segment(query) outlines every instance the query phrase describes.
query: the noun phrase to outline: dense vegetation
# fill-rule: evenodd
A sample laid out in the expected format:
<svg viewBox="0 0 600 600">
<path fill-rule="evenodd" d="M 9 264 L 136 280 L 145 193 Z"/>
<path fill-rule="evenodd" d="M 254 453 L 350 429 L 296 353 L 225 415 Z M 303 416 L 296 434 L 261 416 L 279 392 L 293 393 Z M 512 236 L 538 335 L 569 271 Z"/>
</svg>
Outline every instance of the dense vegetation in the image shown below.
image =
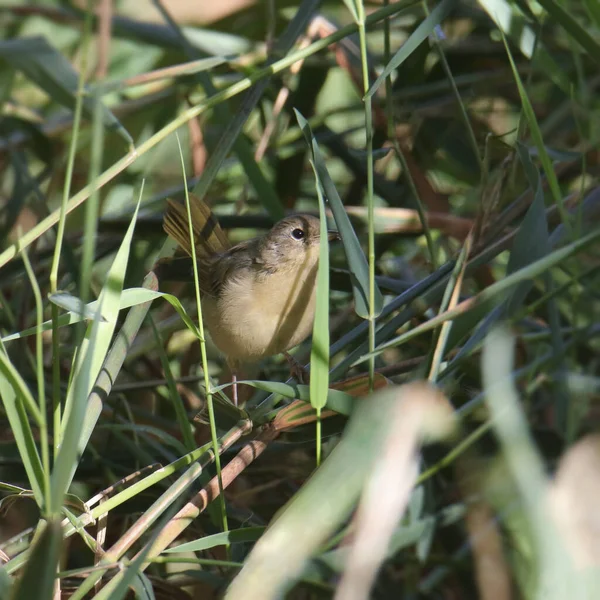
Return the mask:
<svg viewBox="0 0 600 600">
<path fill-rule="evenodd" d="M 248 2 L 50 1 L 0 6 L 0 424 L 0 598 L 279 598 L 598 598 L 600 463 L 598 428 L 600 189 L 598 185 L 600 10 L 599 0 L 449 0 Z M 326 214 L 343 238 L 328 249 L 322 243 L 315 334 L 292 353 L 310 371 L 310 383 L 296 384 L 282 355 L 264 359 L 244 389 L 246 404 L 234 408 L 229 399 L 231 373 L 203 330 L 194 282 L 159 282 L 153 267 L 176 250 L 161 228 L 167 197 L 187 202 L 189 191 L 209 203 L 233 242 L 251 238 L 291 211 Z"/>
</svg>

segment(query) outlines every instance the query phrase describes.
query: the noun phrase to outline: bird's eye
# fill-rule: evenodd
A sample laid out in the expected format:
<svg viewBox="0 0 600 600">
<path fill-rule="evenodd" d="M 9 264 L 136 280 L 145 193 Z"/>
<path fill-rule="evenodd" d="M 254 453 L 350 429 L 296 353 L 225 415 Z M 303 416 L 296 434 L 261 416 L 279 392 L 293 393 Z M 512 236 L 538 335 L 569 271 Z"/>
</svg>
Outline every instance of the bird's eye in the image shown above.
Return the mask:
<svg viewBox="0 0 600 600">
<path fill-rule="evenodd" d="M 305 236 L 305 232 L 301 229 L 299 228 L 295 228 L 291 233 L 292 237 L 296 240 L 302 240 Z"/>
</svg>

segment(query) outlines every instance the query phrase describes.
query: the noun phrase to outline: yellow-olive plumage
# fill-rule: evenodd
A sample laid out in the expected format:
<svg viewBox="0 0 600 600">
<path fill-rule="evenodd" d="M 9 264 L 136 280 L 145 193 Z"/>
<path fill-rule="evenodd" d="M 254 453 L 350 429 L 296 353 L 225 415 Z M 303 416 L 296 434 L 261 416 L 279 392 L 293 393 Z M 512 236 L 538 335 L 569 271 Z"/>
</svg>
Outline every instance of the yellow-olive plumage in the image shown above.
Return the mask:
<svg viewBox="0 0 600 600">
<path fill-rule="evenodd" d="M 309 215 L 299 214 L 282 219 L 265 235 L 232 246 L 212 213 L 205 203 L 194 197 L 190 197 L 190 203 L 204 321 L 215 344 L 224 354 L 233 370 L 240 364 L 256 362 L 264 357 L 284 352 L 302 342 L 312 331 L 315 308 L 315 283 L 318 263 L 320 234 L 319 219 Z M 170 200 L 164 220 L 164 228 L 171 237 L 176 240 L 186 254 L 191 255 L 191 243 L 188 225 L 187 208 Z"/>
</svg>

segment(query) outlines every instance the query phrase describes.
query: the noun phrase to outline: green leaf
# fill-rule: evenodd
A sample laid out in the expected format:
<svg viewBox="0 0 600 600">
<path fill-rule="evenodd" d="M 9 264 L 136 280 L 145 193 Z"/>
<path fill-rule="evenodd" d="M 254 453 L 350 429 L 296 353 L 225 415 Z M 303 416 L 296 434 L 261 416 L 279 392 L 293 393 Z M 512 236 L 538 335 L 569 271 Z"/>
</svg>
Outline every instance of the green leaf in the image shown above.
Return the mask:
<svg viewBox="0 0 600 600">
<path fill-rule="evenodd" d="M 61 291 L 47 295 L 50 302 L 65 310 L 70 312 L 74 315 L 79 315 L 79 320 L 93 320 L 96 315 L 97 301 L 96 303 L 86 304 L 80 299 L 66 292 Z M 102 315 L 99 316 L 101 320 L 106 321 Z"/>
<path fill-rule="evenodd" d="M 27 38 L 7 40 L 0 42 L 0 58 L 12 67 L 21 71 L 25 76 L 42 89 L 55 101 L 71 109 L 75 106 L 78 83 L 78 75 L 64 56 L 48 43 L 44 37 Z M 102 117 L 104 126 L 110 130 L 118 132 L 128 144 L 133 144 L 133 139 L 112 113 L 102 103 Z M 95 104 L 101 101 L 92 96 L 86 96 L 83 100 L 83 108 L 88 117 L 92 119 Z"/>
<path fill-rule="evenodd" d="M 205 537 L 164 550 L 163 553 L 194 552 L 206 550 L 218 546 L 246 542 L 253 542 L 260 538 L 266 529 L 265 527 L 249 527 L 240 529 L 223 532 Z"/>
<path fill-rule="evenodd" d="M 7 572 L 4 566 L 0 566 L 0 598 L 9 598 L 11 589 L 13 584 L 13 582 L 10 576 Z"/>
<path fill-rule="evenodd" d="M 405 61 L 431 34 L 436 26 L 439 25 L 452 9 L 457 0 L 442 0 L 420 24 L 393 57 L 373 84 L 366 94 L 366 97 L 372 97 L 384 81 L 391 75 L 393 71 Z"/>
<path fill-rule="evenodd" d="M 51 479 L 52 505 L 53 511 L 60 510 L 63 498 L 71 482 L 85 447 L 81 447 L 81 443 L 87 443 L 87 439 L 81 440 L 82 430 L 88 408 L 87 400 L 99 374 L 110 345 L 119 314 L 121 297 L 130 248 L 141 198 L 141 193 L 131 222 L 109 271 L 98 301 L 98 308 L 94 320 L 88 325 L 84 340 L 78 349 L 75 365 L 75 371 L 68 390 L 64 413 L 61 425 L 62 441 Z M 106 319 L 101 321 L 101 315 Z"/>
<path fill-rule="evenodd" d="M 172 295 L 144 288 L 130 288 L 122 292 L 119 303 L 119 311 L 160 298 L 167 300 L 178 313 L 189 328 L 198 335 L 197 328 L 185 310 L 179 299 Z M 61 327 L 81 322 L 81 300 L 64 292 L 61 292 L 59 301 L 77 307 L 76 310 L 60 316 L 58 320 L 58 326 Z M 18 333 L 11 334 L 1 339 L 2 343 L 36 334 L 38 330 L 45 331 L 52 329 L 52 321 L 46 321 L 39 327 L 33 327 Z M 98 300 L 85 305 L 84 312 L 84 319 L 91 320 L 96 314 L 99 308 Z M 107 323 L 107 319 L 101 312 L 100 320 Z M 49 300 L 53 301 L 56 295 L 51 295 Z"/>
<path fill-rule="evenodd" d="M 30 600 L 34 599 L 45 600 L 53 598 L 53 592 L 62 541 L 62 528 L 60 518 L 54 518 L 46 523 L 38 538 L 34 543 L 32 551 L 18 582 L 14 586 L 11 600 Z"/>
<path fill-rule="evenodd" d="M 329 324 L 329 245 L 324 201 L 320 184 L 317 177 L 316 182 L 316 189 L 319 201 L 320 227 L 320 242 L 317 280 L 315 317 L 313 325 L 313 333 L 311 349 L 310 369 L 310 400 L 313 407 L 318 410 L 326 405 L 329 382 L 329 347 L 330 343 Z M 316 171 L 311 161 L 312 166 L 316 176 Z"/>
<path fill-rule="evenodd" d="M 514 61 L 508 44 L 504 37 L 504 42 L 513 73 L 518 89 L 522 104 L 522 109 L 538 152 L 542 166 L 547 178 L 549 187 L 562 219 L 563 223 L 570 232 L 570 228 L 569 216 L 565 208 L 557 176 L 554 170 L 552 162 L 546 150 L 534 110 Z"/>
<path fill-rule="evenodd" d="M 42 422 L 38 407 L 25 383 L 0 346 L 0 395 L 20 457 L 26 472 L 28 481 L 40 509 L 44 509 L 44 497 L 45 481 L 43 468 L 30 423 L 27 415 L 26 406 L 35 418 L 38 425 Z"/>
<path fill-rule="evenodd" d="M 306 385 L 290 384 L 281 382 L 277 382 L 253 380 L 244 380 L 237 383 L 251 386 L 273 394 L 277 394 L 290 399 L 298 399 L 310 403 L 311 395 L 310 387 Z M 333 389 L 328 389 L 326 407 L 348 417 L 353 411 L 356 398 L 345 392 Z M 215 392 L 225 388 L 233 384 L 229 383 L 213 388 Z M 252 415 L 253 419 L 257 419 L 264 415 L 260 413 Z"/>
<path fill-rule="evenodd" d="M 366 319 L 370 317 L 369 306 L 369 267 L 359 241 L 347 215 L 344 206 L 328 171 L 323 157 L 309 125 L 305 118 L 295 109 L 295 114 L 308 146 L 311 152 L 319 185 L 321 186 L 332 212 L 341 237 L 348 262 L 351 278 L 356 312 L 361 318 Z M 375 299 L 374 316 L 378 316 L 381 312 L 383 305 L 383 297 L 378 287 L 375 285 Z"/>
</svg>

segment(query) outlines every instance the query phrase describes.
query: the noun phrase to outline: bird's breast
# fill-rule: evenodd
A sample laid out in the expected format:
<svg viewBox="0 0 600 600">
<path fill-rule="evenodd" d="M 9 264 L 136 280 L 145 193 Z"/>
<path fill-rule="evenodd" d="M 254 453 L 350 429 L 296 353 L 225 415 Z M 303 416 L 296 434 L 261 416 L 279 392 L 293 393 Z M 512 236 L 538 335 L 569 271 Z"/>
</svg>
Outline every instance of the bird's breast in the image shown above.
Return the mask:
<svg viewBox="0 0 600 600">
<path fill-rule="evenodd" d="M 231 278 L 224 284 L 219 298 L 207 298 L 203 303 L 206 322 L 213 341 L 222 352 L 231 359 L 246 362 L 252 362 L 287 350 L 299 344 L 311 333 L 315 309 L 315 284 L 317 267 L 315 263 L 302 268 L 291 270 L 278 269 L 270 273 L 247 271 Z"/>
</svg>

